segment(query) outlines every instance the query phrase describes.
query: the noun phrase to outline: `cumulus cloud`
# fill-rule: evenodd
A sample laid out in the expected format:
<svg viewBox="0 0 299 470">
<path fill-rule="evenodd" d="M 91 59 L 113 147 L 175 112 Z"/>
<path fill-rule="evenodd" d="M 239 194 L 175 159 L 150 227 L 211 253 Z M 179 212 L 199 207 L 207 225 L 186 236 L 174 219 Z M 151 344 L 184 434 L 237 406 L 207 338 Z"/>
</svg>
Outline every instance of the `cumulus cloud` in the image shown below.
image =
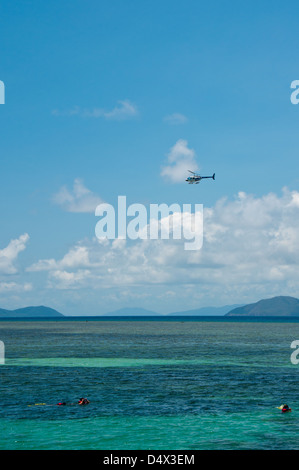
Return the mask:
<svg viewBox="0 0 299 470">
<path fill-rule="evenodd" d="M 22 284 L 14 282 L 0 282 L 0 294 L 14 293 L 19 293 L 31 291 L 33 287 L 31 283 L 26 283 Z"/>
<path fill-rule="evenodd" d="M 78 116 L 86 118 L 103 118 L 107 120 L 114 120 L 118 121 L 130 119 L 135 117 L 139 114 L 137 106 L 129 100 L 127 99 L 125 100 L 119 100 L 114 108 L 110 110 L 106 110 L 102 108 L 84 109 L 80 108 L 79 106 L 75 106 L 71 109 L 66 111 L 61 111 L 57 109 L 53 110 L 52 114 L 56 116 Z"/>
<path fill-rule="evenodd" d="M 70 289 L 77 289 L 81 287 L 85 287 L 87 279 L 89 275 L 89 270 L 79 270 L 76 272 L 72 272 L 61 270 L 55 270 L 50 272 L 48 283 L 48 287 L 50 288 L 54 287 L 61 290 Z"/>
<path fill-rule="evenodd" d="M 69 212 L 85 213 L 94 212 L 97 205 L 103 202 L 101 198 L 84 186 L 83 182 L 79 179 L 75 179 L 72 191 L 71 191 L 64 185 L 53 197 L 53 202 L 61 206 L 65 210 Z"/>
<path fill-rule="evenodd" d="M 188 120 L 186 116 L 180 113 L 174 113 L 164 117 L 164 122 L 165 122 L 172 125 L 177 125 L 186 123 Z"/>
<path fill-rule="evenodd" d="M 203 247 L 197 251 L 184 251 L 184 239 L 154 240 L 101 240 L 94 239 L 82 242 L 73 247 L 59 260 L 49 259 L 39 261 L 28 269 L 32 271 L 44 271 L 48 273 L 48 287 L 60 289 L 76 289 L 87 288 L 96 290 L 114 288 L 116 292 L 122 289 L 138 289 L 145 293 L 149 285 L 158 296 L 174 291 L 180 300 L 185 296 L 192 296 L 192 302 L 204 298 L 208 302 L 238 302 L 258 300 L 262 296 L 281 295 L 298 295 L 299 275 L 298 269 L 299 259 L 299 192 L 284 189 L 281 196 L 272 193 L 259 197 L 240 192 L 234 200 L 221 199 L 212 207 L 204 208 Z"/>
<path fill-rule="evenodd" d="M 103 116 L 105 118 L 109 120 L 124 120 L 129 119 L 138 115 L 138 111 L 137 106 L 128 100 L 119 101 L 116 107 L 109 111 L 99 110 L 101 109 L 96 109 L 91 113 L 91 117 L 99 117 Z"/>
<path fill-rule="evenodd" d="M 162 168 L 161 175 L 170 181 L 174 183 L 183 182 L 187 175 L 189 170 L 193 171 L 197 171 L 198 167 L 196 162 L 196 158 L 195 151 L 189 148 L 187 140 L 179 139 L 175 144 L 170 150 L 168 154 L 168 164 Z"/>
<path fill-rule="evenodd" d="M 15 261 L 17 260 L 19 253 L 25 250 L 27 244 L 29 240 L 29 235 L 26 233 L 22 235 L 17 239 L 14 239 L 10 241 L 8 245 L 4 248 L 0 250 L 0 274 L 13 274 L 17 273 L 17 269 L 15 265 Z"/>
<path fill-rule="evenodd" d="M 79 268 L 83 266 L 85 267 L 90 265 L 89 256 L 88 250 L 86 246 L 82 246 L 78 245 L 70 249 L 69 251 L 61 260 L 57 261 L 54 259 L 48 259 L 40 260 L 28 268 L 27 267 L 27 271 L 32 272 L 44 271 L 59 270 Z"/>
</svg>

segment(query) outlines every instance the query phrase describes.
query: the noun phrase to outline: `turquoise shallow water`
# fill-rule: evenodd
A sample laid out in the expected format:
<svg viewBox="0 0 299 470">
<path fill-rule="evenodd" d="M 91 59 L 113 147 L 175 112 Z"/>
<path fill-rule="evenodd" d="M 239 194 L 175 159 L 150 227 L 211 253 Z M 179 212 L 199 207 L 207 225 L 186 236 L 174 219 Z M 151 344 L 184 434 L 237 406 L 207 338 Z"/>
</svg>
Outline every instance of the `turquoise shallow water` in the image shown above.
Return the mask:
<svg viewBox="0 0 299 470">
<path fill-rule="evenodd" d="M 2 400 L 0 406 L 0 449 L 250 449 L 299 449 L 299 419 L 298 366 L 291 364 L 291 342 L 299 338 L 299 323 L 200 321 L 172 321 L 148 321 L 68 321 L 0 322 L 0 340 L 4 341 L 6 349 L 6 364 L 0 367 L 0 387 Z M 283 414 L 275 407 L 286 402 L 294 409 L 291 413 Z M 91 404 L 83 408 L 74 403 L 82 396 L 90 398 Z M 60 401 L 68 402 L 69 406 L 55 406 Z M 47 405 L 29 406 L 37 403 Z"/>
</svg>

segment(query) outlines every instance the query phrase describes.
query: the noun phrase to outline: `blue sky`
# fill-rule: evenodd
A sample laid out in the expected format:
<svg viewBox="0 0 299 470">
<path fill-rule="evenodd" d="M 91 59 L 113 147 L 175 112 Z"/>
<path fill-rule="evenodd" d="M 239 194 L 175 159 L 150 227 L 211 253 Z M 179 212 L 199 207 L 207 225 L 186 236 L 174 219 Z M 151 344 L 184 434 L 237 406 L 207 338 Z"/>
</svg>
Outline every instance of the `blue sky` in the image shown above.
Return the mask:
<svg viewBox="0 0 299 470">
<path fill-rule="evenodd" d="M 0 106 L 0 151 L 1 159 L 0 212 L 2 221 L 0 235 L 0 306 L 6 308 L 45 304 L 68 314 L 97 314 L 123 307 L 138 306 L 164 312 L 214 305 L 241 303 L 279 294 L 299 296 L 295 276 L 297 245 L 297 194 L 299 183 L 298 137 L 299 107 L 290 102 L 290 83 L 298 78 L 298 2 L 292 1 L 213 2 L 183 1 L 54 1 L 48 2 L 28 1 L 2 2 L 0 9 L 1 33 L 0 78 L 5 84 L 5 105 Z M 129 203 L 200 203 L 207 209 L 206 241 L 201 251 L 192 257 L 171 243 L 145 245 L 138 243 L 118 246 L 115 260 L 116 246 L 99 247 L 94 239 L 95 215 L 91 210 L 80 211 L 58 202 L 61 191 L 73 196 L 74 182 L 92 198 L 116 205 L 118 195 L 126 195 Z M 205 181 L 195 186 L 172 180 L 162 175 L 171 151 L 180 140 L 191 151 L 202 174 L 216 173 L 216 181 Z"/>
</svg>

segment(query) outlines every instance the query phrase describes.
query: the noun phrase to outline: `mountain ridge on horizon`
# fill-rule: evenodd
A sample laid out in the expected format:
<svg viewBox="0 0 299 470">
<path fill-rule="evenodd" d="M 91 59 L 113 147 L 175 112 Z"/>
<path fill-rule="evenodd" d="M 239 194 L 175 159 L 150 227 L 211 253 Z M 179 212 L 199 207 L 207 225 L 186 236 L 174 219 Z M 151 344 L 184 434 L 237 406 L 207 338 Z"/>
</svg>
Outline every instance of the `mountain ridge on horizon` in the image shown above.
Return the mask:
<svg viewBox="0 0 299 470">
<path fill-rule="evenodd" d="M 204 307 L 183 311 L 172 312 L 167 314 L 161 314 L 157 312 L 143 308 L 133 307 L 134 308 L 127 307 L 108 312 L 100 315 L 90 315 L 93 316 L 106 316 L 104 317 L 113 316 L 166 316 L 164 317 L 173 316 L 223 316 L 233 308 L 239 307 L 241 304 L 234 304 L 218 307 Z M 34 307 L 26 307 L 13 310 L 4 309 L 0 308 L 0 318 L 7 317 L 15 318 L 36 317 L 68 317 L 74 315 L 65 315 L 51 308 L 43 306 L 38 306 Z"/>
<path fill-rule="evenodd" d="M 278 296 L 266 299 L 262 299 L 254 303 L 248 304 L 234 309 L 227 313 L 226 316 L 261 316 L 269 316 L 292 317 L 299 316 L 299 299 L 289 296 Z"/>
<path fill-rule="evenodd" d="M 100 316 L 155 316 L 160 315 L 160 314 L 154 311 L 148 310 L 143 308 L 133 307 L 135 308 L 126 307 L 113 311 L 105 313 Z"/>
<path fill-rule="evenodd" d="M 29 307 L 19 308 L 14 310 L 4 309 L 0 308 L 0 318 L 6 317 L 17 318 L 21 318 L 44 317 L 61 317 L 65 316 L 56 310 L 49 307 L 43 306 L 27 306 Z"/>
<path fill-rule="evenodd" d="M 246 304 L 236 304 L 219 307 L 201 307 L 196 309 L 174 312 L 166 314 L 161 314 L 154 311 L 136 307 L 133 308 L 127 307 L 119 309 L 99 315 L 90 315 L 93 316 L 109 317 L 118 316 L 161 316 L 165 317 L 176 316 L 263 316 L 287 316 L 285 317 L 299 316 L 299 299 L 289 296 L 278 296 L 268 299 L 262 299 L 254 303 Z M 0 308 L 0 318 L 25 318 L 48 317 L 52 318 L 59 317 L 72 317 L 77 315 L 65 315 L 52 308 L 44 306 L 31 306 L 12 310 Z"/>
</svg>

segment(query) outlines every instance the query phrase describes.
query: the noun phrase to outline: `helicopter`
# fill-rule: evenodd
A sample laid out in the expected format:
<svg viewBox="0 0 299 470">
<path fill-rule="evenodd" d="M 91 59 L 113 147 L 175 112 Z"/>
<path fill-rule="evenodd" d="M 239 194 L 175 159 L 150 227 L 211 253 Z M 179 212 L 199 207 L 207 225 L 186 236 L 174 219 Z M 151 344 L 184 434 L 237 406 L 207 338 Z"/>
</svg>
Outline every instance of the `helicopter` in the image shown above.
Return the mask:
<svg viewBox="0 0 299 470">
<path fill-rule="evenodd" d="M 187 184 L 198 184 L 202 179 L 206 179 L 210 178 L 214 180 L 215 180 L 215 173 L 211 176 L 201 176 L 198 174 L 192 171 L 188 170 L 193 176 L 189 176 L 185 181 L 189 183 Z"/>
</svg>

